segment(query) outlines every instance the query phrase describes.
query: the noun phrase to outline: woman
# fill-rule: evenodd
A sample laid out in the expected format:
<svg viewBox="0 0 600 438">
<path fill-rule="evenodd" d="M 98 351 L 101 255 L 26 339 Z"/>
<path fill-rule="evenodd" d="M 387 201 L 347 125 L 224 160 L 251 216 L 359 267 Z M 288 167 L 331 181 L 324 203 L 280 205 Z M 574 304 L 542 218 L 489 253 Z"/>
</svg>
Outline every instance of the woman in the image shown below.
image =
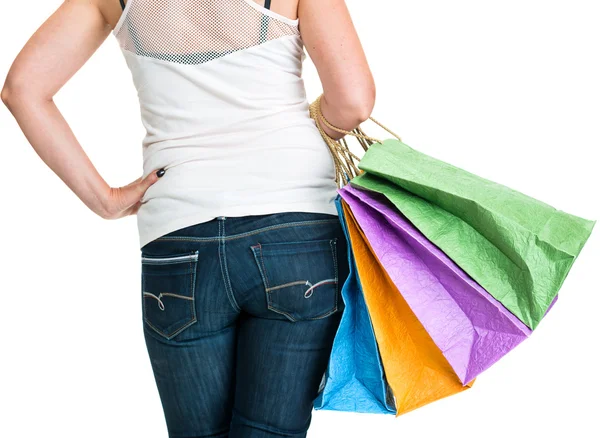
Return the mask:
<svg viewBox="0 0 600 438">
<path fill-rule="evenodd" d="M 321 111 L 330 124 L 349 131 L 368 119 L 375 102 L 374 82 L 344 0 L 72 0 L 64 2 L 30 38 L 11 66 L 1 96 L 39 156 L 89 208 L 107 220 L 137 214 L 141 254 L 141 299 L 145 340 L 170 437 L 305 437 L 311 420 L 312 404 L 320 389 L 343 308 L 340 291 L 348 272 L 346 243 L 334 202 L 337 196 L 333 160 L 310 114 L 301 72 L 306 50 L 317 68 L 323 87 Z M 117 39 L 137 89 L 146 136 L 143 141 L 144 174 L 127 186 L 111 188 L 94 168 L 53 101 L 52 97 L 111 34 Z M 323 124 L 322 128 L 335 140 L 341 135 Z"/>
</svg>

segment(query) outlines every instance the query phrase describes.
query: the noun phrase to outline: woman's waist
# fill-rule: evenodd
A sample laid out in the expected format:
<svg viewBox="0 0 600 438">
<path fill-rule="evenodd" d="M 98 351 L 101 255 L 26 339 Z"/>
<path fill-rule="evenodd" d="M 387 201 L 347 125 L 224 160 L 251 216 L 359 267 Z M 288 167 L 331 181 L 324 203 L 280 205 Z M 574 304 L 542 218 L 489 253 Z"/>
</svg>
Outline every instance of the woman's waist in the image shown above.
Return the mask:
<svg viewBox="0 0 600 438">
<path fill-rule="evenodd" d="M 284 177 L 286 173 L 282 168 L 286 168 L 293 173 L 322 174 L 334 174 L 333 160 L 328 147 L 315 126 L 303 126 L 283 127 L 265 131 L 256 131 L 248 133 L 238 131 L 215 136 L 195 136 L 175 138 L 154 143 L 143 148 L 143 172 L 144 176 L 160 168 L 170 169 L 176 167 L 183 167 L 182 172 L 191 173 L 219 168 L 224 173 L 237 172 L 256 173 L 271 172 L 273 177 Z"/>
<path fill-rule="evenodd" d="M 149 167 L 144 169 L 145 174 L 161 167 L 166 169 L 166 173 L 145 192 L 143 202 L 154 198 L 185 198 L 193 201 L 205 199 L 219 198 L 225 202 L 233 201 L 237 202 L 241 199 L 252 198 L 285 192 L 286 196 L 301 193 L 336 190 L 335 170 L 329 150 L 324 146 L 320 148 L 284 147 L 267 148 L 251 152 L 245 151 L 218 159 L 208 159 L 200 154 L 187 156 L 178 153 L 161 155 L 157 153 L 156 158 Z"/>
</svg>

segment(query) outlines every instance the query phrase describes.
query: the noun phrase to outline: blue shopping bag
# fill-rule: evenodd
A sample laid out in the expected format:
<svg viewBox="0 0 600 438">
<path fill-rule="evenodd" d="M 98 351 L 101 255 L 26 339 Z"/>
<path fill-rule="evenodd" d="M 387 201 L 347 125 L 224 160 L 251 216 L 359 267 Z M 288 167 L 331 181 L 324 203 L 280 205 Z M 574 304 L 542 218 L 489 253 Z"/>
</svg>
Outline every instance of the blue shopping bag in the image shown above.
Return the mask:
<svg viewBox="0 0 600 438">
<path fill-rule="evenodd" d="M 355 264 L 341 202 L 341 196 L 337 195 L 335 202 L 348 246 L 349 275 L 343 285 L 341 292 L 345 306 L 333 344 L 328 366 L 314 403 L 315 409 L 368 413 L 396 414 L 395 401 L 391 389 L 385 378 L 385 374 L 371 321 L 363 295 Z"/>
</svg>

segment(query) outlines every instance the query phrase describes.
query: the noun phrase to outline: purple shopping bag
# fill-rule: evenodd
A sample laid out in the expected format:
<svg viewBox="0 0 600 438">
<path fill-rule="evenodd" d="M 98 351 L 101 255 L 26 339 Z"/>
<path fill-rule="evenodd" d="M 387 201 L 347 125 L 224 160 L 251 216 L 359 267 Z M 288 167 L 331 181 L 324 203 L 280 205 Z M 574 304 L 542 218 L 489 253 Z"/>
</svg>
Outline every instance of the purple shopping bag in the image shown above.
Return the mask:
<svg viewBox="0 0 600 438">
<path fill-rule="evenodd" d="M 375 255 L 423 326 L 449 363 L 463 384 L 471 381 L 530 335 L 532 331 L 486 291 L 416 228 L 381 194 L 347 185 L 337 191 L 347 203 L 373 249 Z"/>
</svg>

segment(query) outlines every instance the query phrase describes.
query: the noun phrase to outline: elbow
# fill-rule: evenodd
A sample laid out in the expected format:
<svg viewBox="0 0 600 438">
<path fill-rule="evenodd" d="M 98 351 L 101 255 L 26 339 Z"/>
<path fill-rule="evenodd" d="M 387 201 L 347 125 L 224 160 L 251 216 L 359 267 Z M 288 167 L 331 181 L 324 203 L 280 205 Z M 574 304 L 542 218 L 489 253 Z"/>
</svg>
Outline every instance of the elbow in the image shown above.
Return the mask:
<svg viewBox="0 0 600 438">
<path fill-rule="evenodd" d="M 341 93 L 339 92 L 332 97 L 329 95 L 323 97 L 329 108 L 330 114 L 332 119 L 337 121 L 339 127 L 343 127 L 349 130 L 353 129 L 369 119 L 375 104 L 375 86 L 371 81 L 370 85 L 360 88 L 354 87 Z"/>
<path fill-rule="evenodd" d="M 1 91 L 0 95 L 2 101 L 6 107 L 10 107 L 10 105 L 14 103 L 15 97 L 15 84 L 14 75 L 10 75 L 10 71 L 6 78 Z"/>
<path fill-rule="evenodd" d="M 373 111 L 375 105 L 376 91 L 374 83 L 365 93 L 365 96 L 362 101 L 362 105 L 358 108 L 360 109 L 359 116 L 361 123 L 369 119 Z"/>
<path fill-rule="evenodd" d="M 375 86 L 372 82 L 372 84 L 359 92 L 354 91 L 353 96 L 348 105 L 350 107 L 359 124 L 369 119 L 372 113 L 375 104 L 376 92 Z"/>
<path fill-rule="evenodd" d="M 29 85 L 30 81 L 26 78 L 20 78 L 14 75 L 9 74 L 2 88 L 0 95 L 2 101 L 6 107 L 10 109 L 15 107 L 16 105 L 29 104 L 42 100 L 44 95 L 40 91 Z"/>
<path fill-rule="evenodd" d="M 5 85 L 2 89 L 0 95 L 2 101 L 6 107 L 9 107 L 12 99 L 12 95 L 11 91 L 9 87 Z"/>
<path fill-rule="evenodd" d="M 7 80 L 3 86 L 0 94 L 2 102 L 6 107 L 10 109 L 16 105 L 17 101 L 23 101 L 24 97 L 23 87 L 20 87 L 14 84 L 14 82 Z"/>
</svg>

